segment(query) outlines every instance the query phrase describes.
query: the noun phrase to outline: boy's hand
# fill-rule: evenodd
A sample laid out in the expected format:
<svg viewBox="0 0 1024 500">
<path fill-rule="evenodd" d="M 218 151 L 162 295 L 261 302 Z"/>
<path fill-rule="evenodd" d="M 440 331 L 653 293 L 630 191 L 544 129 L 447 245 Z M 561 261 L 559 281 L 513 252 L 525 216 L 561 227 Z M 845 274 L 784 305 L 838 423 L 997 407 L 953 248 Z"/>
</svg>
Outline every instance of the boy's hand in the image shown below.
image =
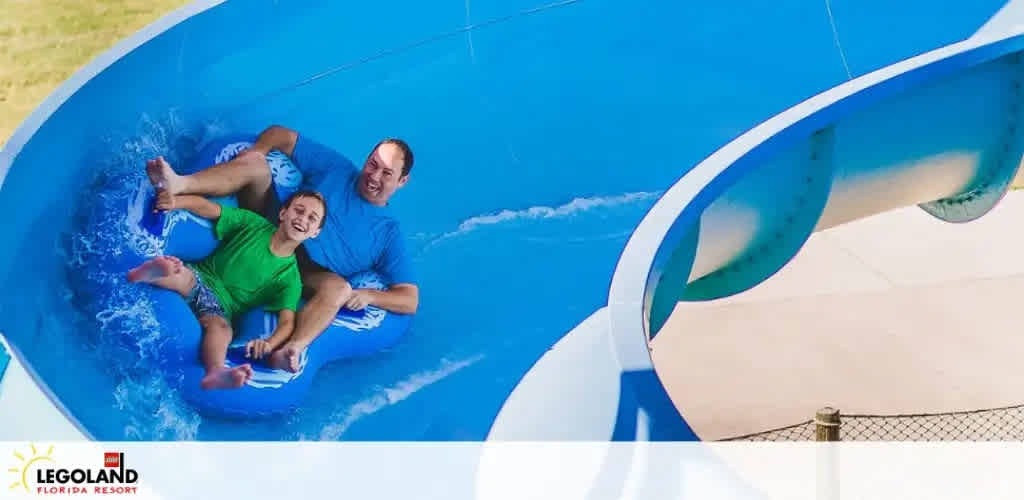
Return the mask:
<svg viewBox="0 0 1024 500">
<path fill-rule="evenodd" d="M 270 353 L 273 349 L 270 343 L 264 339 L 255 339 L 250 341 L 246 345 L 246 357 L 250 359 L 261 359 Z"/>
<path fill-rule="evenodd" d="M 173 210 L 176 206 L 175 199 L 175 195 L 171 194 L 166 190 L 159 190 L 157 194 L 157 198 L 155 206 L 157 210 L 165 210 L 163 211 Z"/>
</svg>

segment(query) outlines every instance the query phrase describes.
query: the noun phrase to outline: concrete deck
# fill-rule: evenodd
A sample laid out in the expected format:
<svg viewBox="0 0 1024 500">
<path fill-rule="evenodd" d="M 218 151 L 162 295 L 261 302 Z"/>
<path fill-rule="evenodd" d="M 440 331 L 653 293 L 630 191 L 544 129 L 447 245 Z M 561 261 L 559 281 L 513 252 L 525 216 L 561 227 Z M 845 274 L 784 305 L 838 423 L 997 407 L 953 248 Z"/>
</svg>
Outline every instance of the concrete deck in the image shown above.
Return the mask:
<svg viewBox="0 0 1024 500">
<path fill-rule="evenodd" d="M 655 366 L 674 402 L 699 437 L 710 441 L 808 421 L 821 406 L 833 406 L 847 413 L 883 414 L 955 411 L 1024 403 L 1024 370 L 1017 369 L 1024 356 L 1024 292 L 1024 192 L 1015 191 L 985 217 L 968 224 L 946 224 L 911 206 L 816 233 L 789 265 L 766 282 L 742 294 L 706 303 L 680 303 L 652 346 Z"/>
</svg>

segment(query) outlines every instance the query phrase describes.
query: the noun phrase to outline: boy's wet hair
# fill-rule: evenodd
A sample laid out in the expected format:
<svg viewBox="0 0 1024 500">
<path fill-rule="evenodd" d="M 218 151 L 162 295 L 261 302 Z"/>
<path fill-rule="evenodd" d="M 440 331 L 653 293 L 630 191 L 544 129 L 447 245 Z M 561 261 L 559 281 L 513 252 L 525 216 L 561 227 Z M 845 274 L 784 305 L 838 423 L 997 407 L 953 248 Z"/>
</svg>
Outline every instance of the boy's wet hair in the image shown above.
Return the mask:
<svg viewBox="0 0 1024 500">
<path fill-rule="evenodd" d="M 326 202 L 324 198 L 319 192 L 311 190 L 300 190 L 295 192 L 286 199 L 282 205 L 282 209 L 287 209 L 295 199 L 302 198 L 302 197 L 313 198 L 319 201 L 323 207 L 323 213 L 319 222 L 319 228 L 322 228 L 327 217 L 327 212 L 328 210 Z"/>
</svg>

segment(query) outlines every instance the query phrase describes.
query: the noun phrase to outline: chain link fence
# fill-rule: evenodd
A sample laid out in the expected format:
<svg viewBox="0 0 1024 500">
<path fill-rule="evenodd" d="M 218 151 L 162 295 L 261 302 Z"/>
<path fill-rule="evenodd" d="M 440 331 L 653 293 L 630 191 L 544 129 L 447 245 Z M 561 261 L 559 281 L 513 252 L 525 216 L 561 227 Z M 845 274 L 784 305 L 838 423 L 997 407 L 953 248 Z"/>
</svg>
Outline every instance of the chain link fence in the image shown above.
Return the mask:
<svg viewBox="0 0 1024 500">
<path fill-rule="evenodd" d="M 828 408 L 819 411 L 816 418 L 793 425 L 726 439 L 722 441 L 934 441 L 1015 441 L 1024 440 L 1024 405 L 989 409 L 943 413 L 898 415 L 871 415 L 843 414 Z"/>
</svg>

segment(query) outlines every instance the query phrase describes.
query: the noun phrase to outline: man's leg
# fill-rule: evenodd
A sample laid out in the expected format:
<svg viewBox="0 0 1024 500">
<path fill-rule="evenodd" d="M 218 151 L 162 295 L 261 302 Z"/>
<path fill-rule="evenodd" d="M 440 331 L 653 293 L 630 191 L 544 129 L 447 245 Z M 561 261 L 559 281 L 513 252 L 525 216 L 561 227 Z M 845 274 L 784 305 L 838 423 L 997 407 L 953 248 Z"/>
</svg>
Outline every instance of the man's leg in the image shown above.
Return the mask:
<svg viewBox="0 0 1024 500">
<path fill-rule="evenodd" d="M 232 337 L 232 331 L 231 327 L 224 317 L 213 314 L 205 314 L 198 319 L 203 330 L 200 357 L 207 375 L 200 381 L 200 387 L 207 390 L 214 389 L 222 389 L 239 388 L 252 376 L 253 370 L 249 364 L 245 364 L 232 368 L 225 367 L 226 353 Z"/>
<path fill-rule="evenodd" d="M 240 205 L 245 208 L 256 211 L 262 211 L 272 183 L 271 172 L 265 156 L 256 152 L 243 152 L 230 161 L 216 165 L 190 175 L 178 175 L 162 157 L 147 161 L 147 173 L 154 187 L 167 190 L 172 194 L 192 194 L 208 196 L 226 196 L 238 193 Z"/>
<path fill-rule="evenodd" d="M 340 309 L 348 300 L 353 290 L 345 279 L 334 273 L 322 270 L 303 270 L 302 277 L 304 286 L 313 290 L 313 295 L 297 314 L 295 328 L 289 340 L 272 353 L 268 361 L 272 367 L 293 372 L 299 371 L 298 357 L 330 324 Z"/>
</svg>

